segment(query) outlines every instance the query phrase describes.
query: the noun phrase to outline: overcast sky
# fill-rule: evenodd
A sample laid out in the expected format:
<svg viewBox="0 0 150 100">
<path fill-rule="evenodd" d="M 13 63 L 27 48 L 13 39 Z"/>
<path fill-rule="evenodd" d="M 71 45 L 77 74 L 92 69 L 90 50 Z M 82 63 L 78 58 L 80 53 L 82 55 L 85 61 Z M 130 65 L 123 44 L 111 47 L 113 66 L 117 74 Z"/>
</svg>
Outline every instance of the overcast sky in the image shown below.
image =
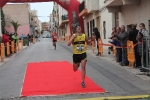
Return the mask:
<svg viewBox="0 0 150 100">
<path fill-rule="evenodd" d="M 43 17 L 39 17 L 39 20 L 42 22 L 48 22 L 49 21 L 49 17 L 47 17 L 51 15 L 49 14 L 52 13 L 53 7 L 53 2 L 42 2 L 40 3 L 30 3 L 31 7 L 31 10 L 37 10 L 38 12 L 38 16 L 42 16 Z"/>
</svg>

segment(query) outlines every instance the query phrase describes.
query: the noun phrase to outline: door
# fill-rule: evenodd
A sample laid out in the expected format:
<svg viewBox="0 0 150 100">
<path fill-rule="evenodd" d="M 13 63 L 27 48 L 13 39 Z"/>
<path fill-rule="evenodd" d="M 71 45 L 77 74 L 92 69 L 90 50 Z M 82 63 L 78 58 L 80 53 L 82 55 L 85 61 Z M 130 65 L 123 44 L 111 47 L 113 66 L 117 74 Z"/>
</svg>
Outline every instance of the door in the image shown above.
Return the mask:
<svg viewBox="0 0 150 100">
<path fill-rule="evenodd" d="M 100 31 L 100 17 L 97 17 L 96 20 L 97 24 L 96 22 L 98 30 Z"/>
</svg>

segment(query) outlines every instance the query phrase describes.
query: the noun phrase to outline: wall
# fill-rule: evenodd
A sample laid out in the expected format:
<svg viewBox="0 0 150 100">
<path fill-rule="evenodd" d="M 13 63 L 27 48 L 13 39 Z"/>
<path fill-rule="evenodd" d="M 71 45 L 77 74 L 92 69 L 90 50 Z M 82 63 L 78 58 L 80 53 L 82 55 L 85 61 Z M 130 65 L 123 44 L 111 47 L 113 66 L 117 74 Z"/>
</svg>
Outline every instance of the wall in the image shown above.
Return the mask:
<svg viewBox="0 0 150 100">
<path fill-rule="evenodd" d="M 101 20 L 100 18 L 101 22 L 101 30 L 100 30 L 102 41 L 103 39 L 103 43 L 108 43 L 108 39 L 109 41 L 108 37 L 110 37 L 112 32 L 112 27 L 114 27 L 115 26 L 113 22 L 113 15 L 112 17 L 113 14 L 112 13 L 108 13 L 108 11 L 106 8 L 105 10 L 101 12 Z M 103 28 L 103 21 L 106 21 L 106 39 L 104 39 Z"/>
<path fill-rule="evenodd" d="M 120 25 L 128 25 L 133 23 L 137 23 L 139 27 L 140 22 L 141 23 L 145 23 L 147 30 L 148 28 L 148 20 L 150 20 L 150 0 L 141 0 L 141 4 L 139 5 L 128 5 L 122 6 L 122 13 L 121 11 L 119 18 L 120 16 L 119 22 L 120 20 Z"/>
<path fill-rule="evenodd" d="M 22 25 L 19 27 L 17 33 L 18 31 L 18 35 L 24 34 L 26 35 L 28 34 L 30 30 L 29 25 L 29 4 L 6 4 L 3 8 L 3 9 L 5 16 L 9 17 L 11 19 L 9 19 L 10 21 L 13 20 L 16 22 L 19 21 L 17 22 Z M 14 29 L 12 25 L 8 25 L 10 26 L 6 26 L 6 30 L 11 33 L 14 32 Z"/>
<path fill-rule="evenodd" d="M 29 25 L 21 25 L 23 26 L 19 26 L 17 31 L 18 35 L 19 36 L 23 34 L 25 35 L 23 36 L 27 36 L 27 33 L 28 35 L 30 30 Z M 14 27 L 12 26 L 9 27 L 7 26 L 4 28 L 9 32 L 11 33 L 14 32 Z"/>
</svg>

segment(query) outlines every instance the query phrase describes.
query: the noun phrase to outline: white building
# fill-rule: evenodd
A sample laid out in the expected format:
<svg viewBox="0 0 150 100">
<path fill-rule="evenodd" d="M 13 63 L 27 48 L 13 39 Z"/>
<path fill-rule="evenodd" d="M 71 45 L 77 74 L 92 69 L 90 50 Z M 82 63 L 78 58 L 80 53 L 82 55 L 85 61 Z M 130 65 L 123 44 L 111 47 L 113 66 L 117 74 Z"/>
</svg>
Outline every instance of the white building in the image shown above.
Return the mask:
<svg viewBox="0 0 150 100">
<path fill-rule="evenodd" d="M 138 25 L 141 23 L 145 23 L 146 27 L 146 28 L 150 30 L 150 12 L 149 14 L 150 8 L 150 0 L 79 0 L 81 3 L 80 8 L 80 12 L 79 16 L 82 16 L 84 20 L 85 33 L 90 37 L 92 36 L 93 28 L 93 27 L 97 27 L 99 29 L 103 43 L 108 43 L 108 37 L 111 35 L 113 26 L 114 27 L 117 27 L 123 25 L 125 25 L 128 32 L 131 30 L 131 24 L 133 23 L 137 23 Z"/>
<path fill-rule="evenodd" d="M 81 4 L 79 10 L 80 8 L 80 12 L 79 16 L 82 16 L 84 19 L 84 23 L 85 35 L 86 33 L 88 37 L 92 37 L 93 29 L 95 27 L 97 27 L 100 33 L 102 39 L 104 43 L 108 43 L 108 38 L 111 34 L 112 30 L 113 25 L 114 27 L 113 19 L 112 21 L 113 14 L 108 12 L 107 8 L 105 7 L 104 0 L 80 0 Z"/>
<path fill-rule="evenodd" d="M 59 5 L 58 7 L 59 11 L 59 36 L 62 37 L 66 36 L 70 36 L 70 29 L 68 17 L 68 12 L 63 8 Z"/>
</svg>

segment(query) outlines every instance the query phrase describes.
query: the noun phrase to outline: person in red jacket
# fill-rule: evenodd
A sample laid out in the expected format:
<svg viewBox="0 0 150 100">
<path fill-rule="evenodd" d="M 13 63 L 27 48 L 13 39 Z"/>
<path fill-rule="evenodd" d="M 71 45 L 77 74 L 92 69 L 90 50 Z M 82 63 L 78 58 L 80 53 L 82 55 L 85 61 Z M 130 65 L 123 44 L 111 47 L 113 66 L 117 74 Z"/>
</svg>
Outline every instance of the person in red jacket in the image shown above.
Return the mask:
<svg viewBox="0 0 150 100">
<path fill-rule="evenodd" d="M 2 35 L 3 33 L 2 38 L 2 43 L 4 43 L 5 49 L 5 55 L 6 57 L 10 55 L 7 55 L 7 47 L 6 49 L 7 42 L 10 42 L 9 36 L 8 36 L 6 31 L 2 31 Z"/>
<path fill-rule="evenodd" d="M 56 51 L 56 46 L 57 38 L 57 34 L 55 30 L 54 31 L 52 35 L 52 39 L 53 45 L 55 48 Z"/>
</svg>

